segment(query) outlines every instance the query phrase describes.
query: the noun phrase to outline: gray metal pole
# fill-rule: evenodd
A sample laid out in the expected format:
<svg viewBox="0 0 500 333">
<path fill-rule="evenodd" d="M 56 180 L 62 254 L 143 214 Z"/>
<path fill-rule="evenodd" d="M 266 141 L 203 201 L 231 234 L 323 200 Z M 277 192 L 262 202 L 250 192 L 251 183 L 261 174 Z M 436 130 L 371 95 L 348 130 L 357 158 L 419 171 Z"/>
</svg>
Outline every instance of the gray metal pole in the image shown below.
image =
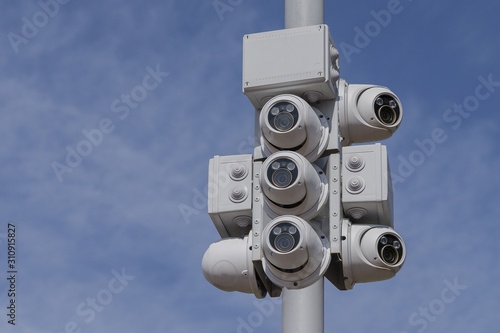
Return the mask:
<svg viewBox="0 0 500 333">
<path fill-rule="evenodd" d="M 324 24 L 324 0 L 285 0 L 285 29 L 291 28 L 308 26 L 320 24 Z"/>
<path fill-rule="evenodd" d="M 283 301 L 282 306 L 283 313 L 282 318 L 282 333 L 324 333 L 324 278 L 321 278 L 318 282 L 304 289 L 291 290 L 284 288 L 282 292 Z"/>
<path fill-rule="evenodd" d="M 282 295 L 282 333 L 324 333 L 324 278 L 321 278 L 319 281 L 306 288 L 294 290 L 283 288 Z M 324 23 L 324 0 L 285 0 L 285 29 L 315 25 Z"/>
</svg>

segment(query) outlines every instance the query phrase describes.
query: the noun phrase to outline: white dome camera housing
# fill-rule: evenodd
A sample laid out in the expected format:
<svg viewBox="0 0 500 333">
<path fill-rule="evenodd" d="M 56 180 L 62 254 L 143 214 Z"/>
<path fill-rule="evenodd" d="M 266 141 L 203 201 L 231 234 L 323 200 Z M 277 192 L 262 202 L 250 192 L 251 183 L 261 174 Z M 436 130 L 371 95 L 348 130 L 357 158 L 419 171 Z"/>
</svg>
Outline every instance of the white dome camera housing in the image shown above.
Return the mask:
<svg viewBox="0 0 500 333">
<path fill-rule="evenodd" d="M 313 229 L 309 223 L 298 217 L 289 215 L 285 215 L 272 220 L 265 228 L 262 234 L 262 240 L 264 255 L 263 267 L 266 275 L 273 283 L 280 287 L 285 287 L 291 289 L 298 289 L 306 287 L 312 284 L 322 277 L 326 271 L 330 262 L 329 244 L 325 236 Z"/>
<path fill-rule="evenodd" d="M 260 185 L 266 198 L 264 205 L 267 213 L 273 218 L 282 215 L 295 215 L 308 220 L 318 215 L 328 198 L 328 179 L 322 170 L 318 167 L 312 164 L 303 156 L 295 152 L 287 151 L 275 153 L 266 159 L 262 165 L 260 175 Z"/>
<path fill-rule="evenodd" d="M 344 238 L 342 251 L 343 255 L 343 268 L 347 289 L 351 289 L 355 283 L 372 282 L 386 280 L 394 277 L 403 265 L 406 258 L 406 248 L 401 236 L 390 227 L 379 225 L 367 225 L 351 224 L 351 222 L 344 222 L 343 230 Z"/>
<path fill-rule="evenodd" d="M 374 85 L 354 84 L 349 84 L 344 80 L 340 80 L 339 85 L 339 95 L 345 97 L 340 100 L 339 107 L 340 132 L 343 138 L 342 146 L 347 146 L 353 143 L 357 143 L 377 141 L 389 138 L 396 131 L 402 120 L 403 112 L 402 104 L 397 96 L 386 87 Z"/>
<path fill-rule="evenodd" d="M 246 293 L 252 293 L 258 298 L 262 298 L 266 296 L 266 291 L 254 269 L 251 256 L 251 237 L 246 236 L 243 238 L 226 238 L 210 245 L 203 257 L 202 262 L 202 270 L 206 280 L 219 289 L 230 292 L 235 291 Z"/>
<path fill-rule="evenodd" d="M 319 158 L 326 148 L 328 141 L 329 129 L 327 120 L 319 110 L 310 106 L 305 100 L 297 96 L 289 94 L 283 94 L 270 99 L 264 106 L 261 111 L 259 120 L 261 132 L 261 144 L 264 156 L 268 156 L 273 153 L 284 150 L 294 151 L 304 156 L 312 162 Z"/>
</svg>

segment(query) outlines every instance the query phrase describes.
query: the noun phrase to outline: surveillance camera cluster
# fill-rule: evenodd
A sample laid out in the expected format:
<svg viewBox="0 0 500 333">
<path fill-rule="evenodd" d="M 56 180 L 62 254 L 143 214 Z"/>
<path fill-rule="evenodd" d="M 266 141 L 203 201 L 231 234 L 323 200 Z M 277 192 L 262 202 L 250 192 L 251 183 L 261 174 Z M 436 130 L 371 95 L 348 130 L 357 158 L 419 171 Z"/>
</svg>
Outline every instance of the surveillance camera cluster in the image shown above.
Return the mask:
<svg viewBox="0 0 500 333">
<path fill-rule="evenodd" d="M 392 278 L 405 262 L 406 250 L 402 237 L 393 229 L 393 196 L 386 147 L 380 144 L 350 145 L 389 138 L 401 123 L 403 112 L 400 100 L 393 92 L 383 86 L 351 84 L 339 78 L 338 55 L 326 24 L 247 35 L 243 38 L 243 91 L 255 108 L 255 135 L 259 138 L 252 155 L 215 156 L 209 163 L 209 214 L 222 239 L 210 246 L 203 258 L 202 267 L 206 280 L 222 290 L 252 293 L 259 298 L 280 295 L 282 288 L 297 289 L 308 287 L 325 276 L 340 290 L 352 289 L 355 283 L 379 281 Z"/>
</svg>

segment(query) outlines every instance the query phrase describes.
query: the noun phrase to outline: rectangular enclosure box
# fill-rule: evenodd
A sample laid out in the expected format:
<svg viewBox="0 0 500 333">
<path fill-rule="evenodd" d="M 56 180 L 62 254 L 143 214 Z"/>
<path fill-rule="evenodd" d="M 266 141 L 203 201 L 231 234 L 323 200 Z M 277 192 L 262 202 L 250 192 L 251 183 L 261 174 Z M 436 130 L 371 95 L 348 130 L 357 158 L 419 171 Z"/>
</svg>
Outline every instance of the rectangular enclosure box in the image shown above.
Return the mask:
<svg viewBox="0 0 500 333">
<path fill-rule="evenodd" d="M 353 223 L 380 224 L 393 227 L 393 193 L 386 147 L 378 143 L 370 145 L 348 146 L 342 148 L 342 204 L 345 215 L 348 216 Z"/>
<path fill-rule="evenodd" d="M 231 237 L 243 237 L 251 230 L 252 224 L 252 155 L 244 154 L 245 155 L 216 156 L 209 161 L 208 205 L 208 212 L 217 230 L 222 238 Z"/>
<path fill-rule="evenodd" d="M 336 82 L 338 78 L 338 53 L 333 44 L 327 25 L 310 26 L 245 35 L 243 41 L 243 91 L 256 109 L 261 109 L 267 100 L 279 94 L 294 94 L 310 101 L 327 100 L 336 98 Z"/>
</svg>

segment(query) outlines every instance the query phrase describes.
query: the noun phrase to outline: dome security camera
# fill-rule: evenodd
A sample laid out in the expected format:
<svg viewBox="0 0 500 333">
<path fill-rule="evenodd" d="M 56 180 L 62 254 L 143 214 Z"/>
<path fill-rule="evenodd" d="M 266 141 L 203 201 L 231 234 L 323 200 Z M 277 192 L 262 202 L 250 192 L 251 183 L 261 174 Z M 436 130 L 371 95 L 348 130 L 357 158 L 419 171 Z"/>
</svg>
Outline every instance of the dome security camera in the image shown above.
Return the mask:
<svg viewBox="0 0 500 333">
<path fill-rule="evenodd" d="M 261 132 L 261 145 L 265 156 L 269 156 L 273 153 L 284 150 L 294 151 L 304 156 L 312 162 L 319 158 L 326 148 L 328 143 L 329 128 L 327 121 L 322 112 L 315 108 L 310 106 L 305 100 L 297 96 L 289 94 L 283 94 L 270 99 L 263 107 L 260 114 L 259 121 Z"/>
<path fill-rule="evenodd" d="M 353 143 L 358 143 L 383 140 L 389 138 L 396 131 L 402 120 L 403 110 L 400 100 L 394 93 L 387 88 L 382 86 L 359 84 L 349 84 L 344 80 L 339 80 L 339 95 L 344 97 L 340 99 L 338 108 L 339 112 L 340 131 L 343 138 L 342 145 L 347 146 Z"/>
<path fill-rule="evenodd" d="M 342 247 L 343 267 L 345 283 L 347 289 L 351 289 L 355 283 L 372 282 L 385 280 L 394 277 L 403 265 L 406 258 L 406 248 L 401 236 L 390 227 L 379 225 L 365 225 L 353 224 L 346 219 L 343 224 L 343 242 Z"/>
<path fill-rule="evenodd" d="M 303 156 L 295 152 L 287 151 L 275 153 L 268 157 L 262 165 L 260 175 L 260 185 L 266 199 L 264 205 L 267 213 L 273 218 L 282 215 L 295 215 L 305 219 L 310 219 L 318 215 L 328 198 L 328 179 L 322 170 L 318 167 L 312 164 Z"/>
<path fill-rule="evenodd" d="M 267 225 L 262 234 L 262 240 L 264 256 L 263 267 L 266 274 L 273 283 L 280 287 L 285 287 L 291 289 L 298 289 L 306 287 L 312 284 L 322 277 L 327 269 L 330 262 L 329 244 L 324 235 L 312 228 L 310 224 L 304 220 L 296 216 L 288 215 L 283 215 L 273 220 Z"/>
<path fill-rule="evenodd" d="M 256 273 L 252 262 L 251 237 L 246 236 L 243 238 L 228 238 L 222 239 L 215 243 L 211 244 L 205 253 L 202 260 L 202 270 L 206 280 L 216 287 L 224 291 L 230 292 L 235 291 L 254 294 L 258 298 L 264 298 L 266 293 L 265 288 Z"/>
</svg>

